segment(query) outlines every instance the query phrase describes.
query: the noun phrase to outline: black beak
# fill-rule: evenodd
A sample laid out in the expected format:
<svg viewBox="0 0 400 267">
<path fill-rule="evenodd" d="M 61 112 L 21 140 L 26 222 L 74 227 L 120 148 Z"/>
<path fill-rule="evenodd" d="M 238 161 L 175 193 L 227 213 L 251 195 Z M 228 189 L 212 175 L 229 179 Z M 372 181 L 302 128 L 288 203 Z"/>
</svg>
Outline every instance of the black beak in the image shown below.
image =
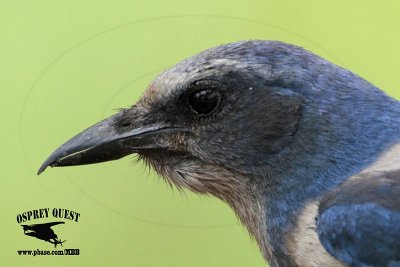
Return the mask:
<svg viewBox="0 0 400 267">
<path fill-rule="evenodd" d="M 124 110 L 94 125 L 75 136 L 55 150 L 41 166 L 36 174 L 40 175 L 48 166 L 54 167 L 65 166 L 70 166 L 97 163 L 119 159 L 133 153 L 151 149 L 161 149 L 166 147 L 165 143 L 161 142 L 160 137 L 161 133 L 178 127 L 174 127 L 160 123 L 147 123 L 138 116 L 131 117 Z"/>
</svg>

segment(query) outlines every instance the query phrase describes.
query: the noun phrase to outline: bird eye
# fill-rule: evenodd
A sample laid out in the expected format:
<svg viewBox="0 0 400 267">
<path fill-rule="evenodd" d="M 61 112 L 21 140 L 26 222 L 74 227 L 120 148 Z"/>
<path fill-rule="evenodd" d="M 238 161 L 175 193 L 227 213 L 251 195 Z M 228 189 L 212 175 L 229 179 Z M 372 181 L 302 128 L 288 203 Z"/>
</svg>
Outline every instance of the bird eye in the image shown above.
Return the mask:
<svg viewBox="0 0 400 267">
<path fill-rule="evenodd" d="M 218 106 L 221 100 L 221 96 L 219 92 L 215 90 L 205 89 L 201 90 L 199 90 L 194 92 L 190 94 L 188 99 L 188 103 L 190 107 L 196 114 L 201 115 L 208 115 L 214 111 Z"/>
</svg>

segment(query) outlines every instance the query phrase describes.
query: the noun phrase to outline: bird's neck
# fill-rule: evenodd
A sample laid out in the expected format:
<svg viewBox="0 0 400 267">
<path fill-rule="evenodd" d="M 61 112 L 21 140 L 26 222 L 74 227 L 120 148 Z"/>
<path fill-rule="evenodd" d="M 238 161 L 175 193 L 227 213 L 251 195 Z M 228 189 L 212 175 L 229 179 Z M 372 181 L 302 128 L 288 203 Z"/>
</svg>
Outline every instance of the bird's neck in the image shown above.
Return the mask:
<svg viewBox="0 0 400 267">
<path fill-rule="evenodd" d="M 319 125 L 311 121 L 304 121 L 296 136 L 295 142 L 291 148 L 277 156 L 272 164 L 266 168 L 263 176 L 264 186 L 263 196 L 265 221 L 259 223 L 265 223 L 265 234 L 266 244 L 272 252 L 272 258 L 287 258 L 284 238 L 295 227 L 296 217 L 304 206 L 309 202 L 319 198 L 340 184 L 347 178 L 369 166 L 389 147 L 400 140 L 400 106 L 398 102 L 382 94 L 381 99 L 372 97 L 369 102 L 365 103 L 365 99 L 360 99 L 359 103 L 354 103 L 355 99 L 351 99 L 352 105 L 346 106 L 343 100 L 343 106 L 332 107 L 343 109 L 331 113 L 329 109 L 318 119 L 327 120 Z"/>
<path fill-rule="evenodd" d="M 257 243 L 264 258 L 268 261 L 273 257 L 273 255 L 270 244 L 268 244 L 266 223 L 266 211 L 264 203 L 264 198 L 256 188 L 247 188 L 244 183 L 240 190 L 228 192 L 216 195 L 219 198 L 227 203 L 235 212 L 237 216 L 248 231 L 250 235 Z M 242 176 L 242 177 L 236 173 L 235 174 L 231 173 L 231 177 L 235 177 L 234 181 L 246 181 L 248 177 Z"/>
</svg>

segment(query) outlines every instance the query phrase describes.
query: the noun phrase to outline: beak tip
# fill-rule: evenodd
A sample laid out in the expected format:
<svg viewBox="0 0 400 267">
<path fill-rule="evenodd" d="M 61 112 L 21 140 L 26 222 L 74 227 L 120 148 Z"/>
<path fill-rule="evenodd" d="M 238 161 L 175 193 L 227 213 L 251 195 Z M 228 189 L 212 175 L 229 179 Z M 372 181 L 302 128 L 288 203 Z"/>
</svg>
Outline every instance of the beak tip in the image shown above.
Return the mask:
<svg viewBox="0 0 400 267">
<path fill-rule="evenodd" d="M 37 172 L 37 175 L 39 175 L 43 172 L 44 172 L 48 165 L 46 164 L 42 164 L 44 165 L 41 165 Z"/>
<path fill-rule="evenodd" d="M 60 158 L 66 153 L 62 146 L 55 151 L 44 161 L 40 167 L 37 172 L 37 175 L 39 175 L 43 172 L 50 166 L 50 167 L 57 166 L 57 163 Z"/>
<path fill-rule="evenodd" d="M 54 161 L 49 159 L 52 159 L 50 158 L 46 160 L 40 167 L 37 172 L 37 175 L 39 175 L 45 171 L 49 166 L 52 167 L 54 166 Z"/>
</svg>

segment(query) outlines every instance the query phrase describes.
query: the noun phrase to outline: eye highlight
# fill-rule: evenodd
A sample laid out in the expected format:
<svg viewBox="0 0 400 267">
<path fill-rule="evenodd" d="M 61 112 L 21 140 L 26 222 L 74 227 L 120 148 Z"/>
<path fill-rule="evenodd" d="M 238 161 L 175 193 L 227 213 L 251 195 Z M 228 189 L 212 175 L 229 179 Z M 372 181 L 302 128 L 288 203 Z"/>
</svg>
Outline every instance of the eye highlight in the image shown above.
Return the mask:
<svg viewBox="0 0 400 267">
<path fill-rule="evenodd" d="M 221 95 L 217 90 L 205 89 L 201 89 L 203 90 L 198 90 L 191 93 L 188 97 L 188 104 L 192 111 L 198 115 L 203 115 L 203 116 L 211 114 L 219 105 L 221 101 Z"/>
</svg>

